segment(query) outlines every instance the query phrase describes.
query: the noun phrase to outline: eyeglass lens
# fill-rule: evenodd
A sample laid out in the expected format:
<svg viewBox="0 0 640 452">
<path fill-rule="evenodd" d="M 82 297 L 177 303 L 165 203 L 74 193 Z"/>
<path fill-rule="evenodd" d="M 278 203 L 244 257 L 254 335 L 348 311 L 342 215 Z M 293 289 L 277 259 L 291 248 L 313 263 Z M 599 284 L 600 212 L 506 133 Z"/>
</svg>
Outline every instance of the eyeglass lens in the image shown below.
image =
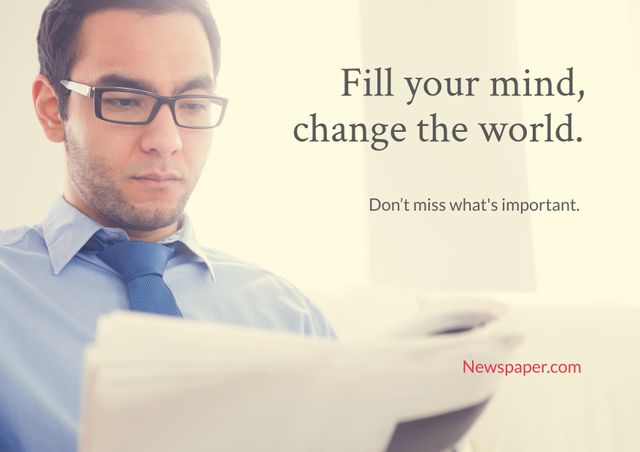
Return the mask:
<svg viewBox="0 0 640 452">
<path fill-rule="evenodd" d="M 101 112 L 103 119 L 121 122 L 140 123 L 147 122 L 157 101 L 154 97 L 142 94 L 118 91 L 103 91 L 100 101 Z M 223 106 L 221 101 L 204 97 L 179 98 L 175 103 L 175 114 L 178 125 L 189 127 L 211 127 L 217 125 L 222 114 Z"/>
</svg>

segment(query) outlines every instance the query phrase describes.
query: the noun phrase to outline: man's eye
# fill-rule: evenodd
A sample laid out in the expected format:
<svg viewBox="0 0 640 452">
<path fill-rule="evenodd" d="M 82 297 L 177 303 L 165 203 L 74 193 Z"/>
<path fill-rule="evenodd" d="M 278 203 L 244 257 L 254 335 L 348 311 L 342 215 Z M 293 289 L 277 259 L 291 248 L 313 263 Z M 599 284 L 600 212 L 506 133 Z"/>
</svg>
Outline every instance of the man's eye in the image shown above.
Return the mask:
<svg viewBox="0 0 640 452">
<path fill-rule="evenodd" d="M 192 113 L 200 113 L 208 110 L 208 103 L 202 102 L 189 102 L 187 103 L 183 103 L 179 105 L 179 108 L 187 112 Z"/>
<path fill-rule="evenodd" d="M 109 106 L 117 108 L 131 108 L 139 106 L 139 102 L 135 99 L 131 98 L 111 98 L 107 99 L 102 100 Z"/>
</svg>

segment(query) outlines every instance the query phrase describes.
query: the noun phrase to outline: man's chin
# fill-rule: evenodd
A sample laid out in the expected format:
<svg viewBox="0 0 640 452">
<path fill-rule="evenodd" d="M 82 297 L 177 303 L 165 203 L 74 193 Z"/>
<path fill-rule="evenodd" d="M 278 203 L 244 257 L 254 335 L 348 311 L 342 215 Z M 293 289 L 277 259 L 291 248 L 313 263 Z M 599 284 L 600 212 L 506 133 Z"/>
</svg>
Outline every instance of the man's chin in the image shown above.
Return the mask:
<svg viewBox="0 0 640 452">
<path fill-rule="evenodd" d="M 149 232 L 168 227 L 175 224 L 180 221 L 183 215 L 183 207 L 175 205 L 175 203 L 146 202 L 148 203 L 133 203 L 129 209 L 116 215 L 116 221 L 121 224 L 124 228 L 144 232 Z"/>
</svg>

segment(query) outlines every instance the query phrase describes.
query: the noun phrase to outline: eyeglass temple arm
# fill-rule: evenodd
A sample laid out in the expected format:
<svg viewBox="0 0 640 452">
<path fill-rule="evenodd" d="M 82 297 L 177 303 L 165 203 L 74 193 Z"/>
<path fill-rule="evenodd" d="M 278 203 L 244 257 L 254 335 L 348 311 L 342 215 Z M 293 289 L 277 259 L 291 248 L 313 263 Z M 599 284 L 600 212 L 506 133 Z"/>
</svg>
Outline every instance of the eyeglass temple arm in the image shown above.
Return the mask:
<svg viewBox="0 0 640 452">
<path fill-rule="evenodd" d="M 61 80 L 60 83 L 66 88 L 77 93 L 87 97 L 91 97 L 92 92 L 92 88 L 91 86 L 72 81 L 68 80 Z"/>
</svg>

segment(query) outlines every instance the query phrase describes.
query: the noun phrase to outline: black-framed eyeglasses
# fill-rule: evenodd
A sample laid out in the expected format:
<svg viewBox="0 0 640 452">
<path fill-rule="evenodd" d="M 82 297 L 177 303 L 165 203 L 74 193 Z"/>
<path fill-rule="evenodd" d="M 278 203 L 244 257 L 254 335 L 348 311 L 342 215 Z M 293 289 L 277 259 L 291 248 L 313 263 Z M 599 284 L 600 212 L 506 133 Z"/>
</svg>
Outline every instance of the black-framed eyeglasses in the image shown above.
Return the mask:
<svg viewBox="0 0 640 452">
<path fill-rule="evenodd" d="M 69 80 L 61 80 L 61 84 L 69 90 L 93 99 L 94 103 L 94 112 L 97 118 L 114 123 L 130 125 L 142 125 L 149 124 L 155 117 L 162 105 L 167 104 L 171 111 L 175 124 L 181 127 L 193 129 L 204 129 L 217 127 L 222 121 L 228 100 L 222 97 L 208 95 L 192 94 L 173 96 L 163 96 L 144 90 L 122 87 L 100 86 L 91 86 Z"/>
</svg>

